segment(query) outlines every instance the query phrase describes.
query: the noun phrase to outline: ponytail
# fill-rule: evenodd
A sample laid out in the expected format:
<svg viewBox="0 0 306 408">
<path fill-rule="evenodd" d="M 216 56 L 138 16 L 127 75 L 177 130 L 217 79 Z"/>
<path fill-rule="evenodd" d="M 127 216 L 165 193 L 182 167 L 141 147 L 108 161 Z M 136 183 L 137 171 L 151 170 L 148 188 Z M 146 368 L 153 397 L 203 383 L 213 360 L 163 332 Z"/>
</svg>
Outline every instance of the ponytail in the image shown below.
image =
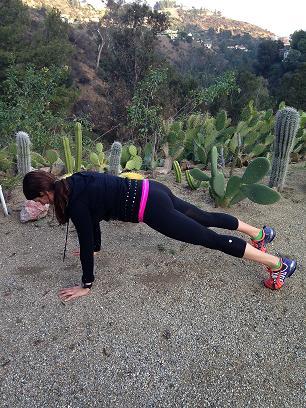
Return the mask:
<svg viewBox="0 0 306 408">
<path fill-rule="evenodd" d="M 69 187 L 68 183 L 66 179 L 61 179 L 63 180 L 59 180 L 55 181 L 54 186 L 54 205 L 56 217 L 58 221 L 60 224 L 64 224 L 68 222 L 69 218 L 68 214 L 67 213 L 67 208 L 69 197 Z"/>
</svg>

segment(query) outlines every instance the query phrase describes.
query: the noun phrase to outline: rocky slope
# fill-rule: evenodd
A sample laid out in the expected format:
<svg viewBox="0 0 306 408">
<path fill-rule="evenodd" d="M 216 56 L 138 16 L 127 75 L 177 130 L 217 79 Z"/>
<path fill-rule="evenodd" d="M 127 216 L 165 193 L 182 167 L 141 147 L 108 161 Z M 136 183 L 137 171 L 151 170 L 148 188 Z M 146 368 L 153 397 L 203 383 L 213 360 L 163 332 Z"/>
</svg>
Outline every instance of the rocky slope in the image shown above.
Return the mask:
<svg viewBox="0 0 306 408">
<path fill-rule="evenodd" d="M 252 37 L 257 38 L 259 37 L 264 38 L 270 38 L 276 36 L 272 33 L 258 26 L 245 22 L 235 20 L 227 18 L 221 15 L 215 15 L 211 12 L 207 11 L 200 12 L 200 10 L 185 10 L 177 9 L 174 13 L 169 9 L 170 15 L 173 15 L 173 21 L 180 25 L 187 27 L 194 27 L 194 30 L 201 30 L 205 31 L 211 28 L 218 32 L 224 31 L 226 30 L 231 31 L 232 35 L 242 34 L 249 33 Z"/>
<path fill-rule="evenodd" d="M 181 8 L 169 8 L 162 11 L 170 15 L 172 28 L 176 28 L 183 29 L 187 27 L 194 27 L 195 30 L 207 30 L 211 27 L 218 32 L 225 30 L 231 31 L 233 35 L 238 34 L 248 33 L 254 38 L 260 37 L 265 38 L 274 37 L 274 34 L 258 26 L 245 22 L 230 19 L 206 9 L 200 10 L 193 9 L 189 10 Z M 69 22 L 79 21 L 83 22 L 94 21 L 98 21 L 105 12 L 104 8 L 95 9 L 91 3 L 85 0 L 23 0 L 24 3 L 33 8 L 50 7 L 54 7 L 60 10 L 63 16 L 67 18 Z"/>
<path fill-rule="evenodd" d="M 77 0 L 22 0 L 24 4 L 25 4 L 32 8 L 43 8 L 41 7 L 50 8 L 55 8 L 61 11 L 62 16 L 66 18 L 70 23 L 77 22 L 81 22 L 98 21 L 102 17 L 104 13 L 103 9 L 97 10 L 90 4 L 86 2 Z"/>
</svg>

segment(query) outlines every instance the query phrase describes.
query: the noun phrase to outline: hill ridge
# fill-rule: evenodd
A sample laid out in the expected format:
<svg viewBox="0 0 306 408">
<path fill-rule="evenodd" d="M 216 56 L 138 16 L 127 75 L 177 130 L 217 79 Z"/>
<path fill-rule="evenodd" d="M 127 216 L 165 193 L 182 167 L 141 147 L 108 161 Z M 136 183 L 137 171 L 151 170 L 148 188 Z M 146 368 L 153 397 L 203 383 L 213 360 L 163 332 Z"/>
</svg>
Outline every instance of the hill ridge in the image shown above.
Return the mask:
<svg viewBox="0 0 306 408">
<path fill-rule="evenodd" d="M 212 27 L 217 33 L 226 30 L 231 31 L 232 35 L 243 34 L 247 33 L 256 38 L 271 38 L 276 39 L 275 34 L 256 25 L 246 22 L 229 18 L 222 16 L 220 12 L 215 12 L 204 9 L 171 8 L 161 10 L 169 15 L 171 23 L 171 29 L 177 29 L 181 30 L 186 29 L 196 32 L 201 30 L 206 31 Z M 32 8 L 53 7 L 59 9 L 62 15 L 69 23 L 80 22 L 98 22 L 101 17 L 105 14 L 105 9 L 100 8 L 96 9 L 90 4 L 85 1 L 73 0 L 22 0 L 24 4 Z"/>
</svg>

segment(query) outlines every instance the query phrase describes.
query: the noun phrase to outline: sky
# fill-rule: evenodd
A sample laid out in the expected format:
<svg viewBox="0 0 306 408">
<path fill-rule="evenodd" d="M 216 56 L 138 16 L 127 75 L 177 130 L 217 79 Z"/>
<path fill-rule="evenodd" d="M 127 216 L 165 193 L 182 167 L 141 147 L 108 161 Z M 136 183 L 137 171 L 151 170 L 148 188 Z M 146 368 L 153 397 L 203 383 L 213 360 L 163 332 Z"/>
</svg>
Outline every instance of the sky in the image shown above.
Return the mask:
<svg viewBox="0 0 306 408">
<path fill-rule="evenodd" d="M 290 0 L 288 3 L 283 0 L 255 0 L 251 1 L 243 0 L 177 0 L 177 4 L 182 4 L 189 7 L 215 9 L 220 10 L 224 16 L 254 24 L 259 26 L 272 32 L 278 36 L 288 36 L 297 30 L 301 29 L 306 30 L 306 0 Z M 102 0 L 86 0 L 96 6 L 102 5 Z M 154 5 L 156 1 L 148 1 L 149 4 Z"/>
</svg>

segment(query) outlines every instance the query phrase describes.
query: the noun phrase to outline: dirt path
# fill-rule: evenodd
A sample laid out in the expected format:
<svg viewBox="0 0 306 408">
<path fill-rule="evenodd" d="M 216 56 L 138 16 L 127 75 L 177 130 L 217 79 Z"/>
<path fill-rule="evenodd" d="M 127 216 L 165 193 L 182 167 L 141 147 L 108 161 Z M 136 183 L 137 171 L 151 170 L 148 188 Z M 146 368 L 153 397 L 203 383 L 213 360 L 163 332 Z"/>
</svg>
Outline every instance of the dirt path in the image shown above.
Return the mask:
<svg viewBox="0 0 306 408">
<path fill-rule="evenodd" d="M 276 228 L 278 234 L 270 252 L 297 257 L 300 269 L 281 291 L 273 292 L 261 286 L 265 273 L 263 268 L 216 252 L 171 240 L 140 224 L 102 223 L 103 249 L 96 259 L 96 282 L 91 296 L 66 304 L 61 303 L 56 295 L 59 288 L 79 282 L 81 274 L 78 260 L 70 256 L 63 265 L 62 258 L 65 230 L 48 219 L 23 225 L 18 222 L 18 211 L 7 219 L 0 213 L 0 297 L 1 301 L 0 364 L 1 407 L 108 407 L 259 407 L 304 407 L 303 394 L 303 330 L 305 285 L 305 169 L 295 166 L 290 169 L 287 188 L 280 202 L 272 206 L 261 206 L 245 201 L 231 209 L 229 213 L 258 226 L 268 223 Z M 169 176 L 161 179 L 179 196 L 205 209 L 215 211 L 206 192 L 200 191 L 192 192 L 183 185 L 177 185 Z M 22 197 L 16 191 L 8 205 L 16 210 Z M 76 246 L 76 234 L 71 230 L 68 251 Z"/>
</svg>

